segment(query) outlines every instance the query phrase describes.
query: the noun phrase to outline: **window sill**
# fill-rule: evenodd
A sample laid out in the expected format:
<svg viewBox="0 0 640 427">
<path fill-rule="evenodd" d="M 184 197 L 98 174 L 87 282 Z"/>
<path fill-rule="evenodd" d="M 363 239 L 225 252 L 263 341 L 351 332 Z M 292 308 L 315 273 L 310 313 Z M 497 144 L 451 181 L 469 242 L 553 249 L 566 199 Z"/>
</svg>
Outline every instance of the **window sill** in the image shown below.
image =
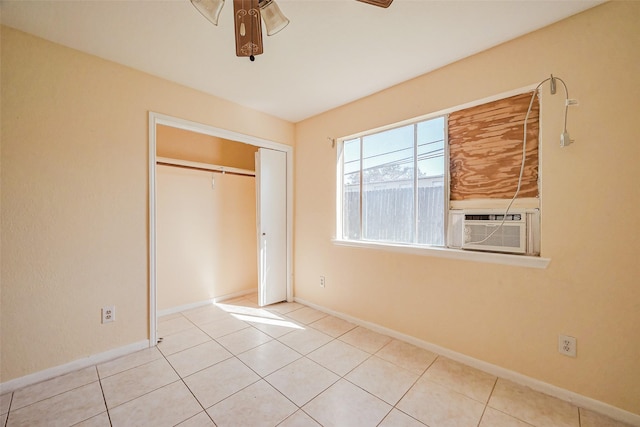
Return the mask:
<svg viewBox="0 0 640 427">
<path fill-rule="evenodd" d="M 544 258 L 533 256 L 516 255 L 462 250 L 440 247 L 419 247 L 399 244 L 344 240 L 332 239 L 334 245 L 364 248 L 426 256 L 430 256 L 453 259 L 507 265 L 533 268 L 546 269 L 551 260 L 548 258 Z"/>
</svg>

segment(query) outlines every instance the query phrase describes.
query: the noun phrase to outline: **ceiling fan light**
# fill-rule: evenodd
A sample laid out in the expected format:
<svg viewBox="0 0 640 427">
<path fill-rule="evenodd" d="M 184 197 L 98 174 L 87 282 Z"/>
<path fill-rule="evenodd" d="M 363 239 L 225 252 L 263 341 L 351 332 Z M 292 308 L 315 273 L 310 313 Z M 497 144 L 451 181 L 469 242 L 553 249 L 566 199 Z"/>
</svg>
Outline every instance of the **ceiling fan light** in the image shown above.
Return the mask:
<svg viewBox="0 0 640 427">
<path fill-rule="evenodd" d="M 261 15 L 266 27 L 267 34 L 268 36 L 276 34 L 288 25 L 290 21 L 282 12 L 274 0 L 260 0 L 259 4 Z"/>
<path fill-rule="evenodd" d="M 212 23 L 217 26 L 220 13 L 224 4 L 224 0 L 191 0 L 191 2 L 196 9 Z"/>
</svg>

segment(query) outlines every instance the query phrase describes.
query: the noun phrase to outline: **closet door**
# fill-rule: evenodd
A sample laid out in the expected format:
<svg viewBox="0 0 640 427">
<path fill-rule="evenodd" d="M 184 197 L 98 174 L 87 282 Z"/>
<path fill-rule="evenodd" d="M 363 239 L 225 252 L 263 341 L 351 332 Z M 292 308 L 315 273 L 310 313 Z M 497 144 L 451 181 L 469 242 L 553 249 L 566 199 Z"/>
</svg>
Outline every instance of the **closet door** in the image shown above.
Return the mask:
<svg viewBox="0 0 640 427">
<path fill-rule="evenodd" d="M 256 177 L 258 252 L 258 302 L 260 306 L 267 305 L 287 300 L 287 254 L 286 215 L 287 211 L 286 198 L 286 152 L 260 148 L 256 154 Z"/>
</svg>

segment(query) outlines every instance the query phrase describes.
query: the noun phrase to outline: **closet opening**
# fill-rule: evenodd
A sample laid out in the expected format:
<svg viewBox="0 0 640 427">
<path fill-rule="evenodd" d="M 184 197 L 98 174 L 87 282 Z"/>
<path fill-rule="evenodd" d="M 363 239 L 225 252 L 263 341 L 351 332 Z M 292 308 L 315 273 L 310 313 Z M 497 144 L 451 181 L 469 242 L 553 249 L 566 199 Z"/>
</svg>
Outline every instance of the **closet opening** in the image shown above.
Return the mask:
<svg viewBox="0 0 640 427">
<path fill-rule="evenodd" d="M 149 301 L 151 346 L 157 343 L 157 317 L 257 291 L 262 304 L 292 299 L 291 281 L 292 147 L 245 135 L 150 112 L 149 121 L 149 206 L 150 284 Z M 275 165 L 281 180 L 273 181 L 270 172 L 257 172 L 263 176 L 256 178 L 256 161 L 272 155 L 282 160 Z M 266 220 L 274 216 L 280 229 L 281 251 L 274 257 L 275 232 L 271 228 L 266 232 Z M 282 197 L 281 207 L 267 215 L 259 212 L 270 209 L 271 202 L 260 203 L 260 193 L 266 193 L 261 200 L 273 200 L 273 186 Z M 267 277 L 260 272 L 279 270 L 283 273 L 277 278 Z M 267 262 L 278 268 L 265 268 Z M 268 246 L 270 250 L 269 258 L 264 255 Z"/>
</svg>

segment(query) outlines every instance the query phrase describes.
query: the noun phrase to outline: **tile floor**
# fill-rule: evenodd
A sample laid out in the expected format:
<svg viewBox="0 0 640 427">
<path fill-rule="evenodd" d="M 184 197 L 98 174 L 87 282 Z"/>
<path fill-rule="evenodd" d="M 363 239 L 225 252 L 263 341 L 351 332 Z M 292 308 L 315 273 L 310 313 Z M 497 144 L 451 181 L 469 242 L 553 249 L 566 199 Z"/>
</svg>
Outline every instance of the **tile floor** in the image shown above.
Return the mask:
<svg viewBox="0 0 640 427">
<path fill-rule="evenodd" d="M 84 369 L 0 396 L 0 425 L 13 426 L 273 426 L 350 426 L 511 427 L 549 426 L 568 427 L 619 427 L 623 425 L 595 413 L 496 377 L 297 303 L 283 303 L 264 308 L 257 307 L 256 294 L 159 318 L 159 335 L 164 338 L 157 348 L 148 349 L 96 366 Z"/>
</svg>

